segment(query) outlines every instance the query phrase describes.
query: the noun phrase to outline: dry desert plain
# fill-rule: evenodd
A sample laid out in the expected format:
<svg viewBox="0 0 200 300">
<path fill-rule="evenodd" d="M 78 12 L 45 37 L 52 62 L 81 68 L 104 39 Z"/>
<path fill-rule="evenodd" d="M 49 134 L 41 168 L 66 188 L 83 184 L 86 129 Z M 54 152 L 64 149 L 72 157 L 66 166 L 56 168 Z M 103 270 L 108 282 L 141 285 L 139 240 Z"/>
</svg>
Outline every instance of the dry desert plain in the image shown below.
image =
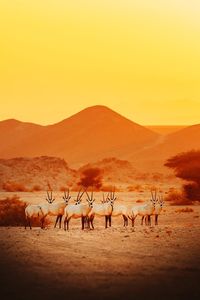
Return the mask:
<svg viewBox="0 0 200 300">
<path fill-rule="evenodd" d="M 1 291 L 2 299 L 122 299 L 199 299 L 200 287 L 200 205 L 191 206 L 193 212 L 177 212 L 184 207 L 178 206 L 169 206 L 167 202 L 159 219 L 159 225 L 149 227 L 140 225 L 140 218 L 136 219 L 135 228 L 130 227 L 124 228 L 121 216 L 113 219 L 112 228 L 104 229 L 104 218 L 95 218 L 95 230 L 80 230 L 80 220 L 71 220 L 70 229 L 67 233 L 62 229 L 54 229 L 52 223 L 44 230 L 35 227 L 31 230 L 20 227 L 0 227 L 0 257 Z M 29 203 L 42 203 L 45 193 L 39 192 L 37 193 L 17 193 L 21 199 Z M 138 193 L 117 193 L 119 203 L 134 204 Z M 101 194 L 95 193 L 96 202 L 100 201 Z M 12 193 L 1 193 L 1 198 Z M 61 198 L 61 193 L 57 192 L 56 199 Z M 145 194 L 143 199 L 147 199 L 149 195 Z M 71 193 L 74 198 L 76 193 Z"/>
</svg>

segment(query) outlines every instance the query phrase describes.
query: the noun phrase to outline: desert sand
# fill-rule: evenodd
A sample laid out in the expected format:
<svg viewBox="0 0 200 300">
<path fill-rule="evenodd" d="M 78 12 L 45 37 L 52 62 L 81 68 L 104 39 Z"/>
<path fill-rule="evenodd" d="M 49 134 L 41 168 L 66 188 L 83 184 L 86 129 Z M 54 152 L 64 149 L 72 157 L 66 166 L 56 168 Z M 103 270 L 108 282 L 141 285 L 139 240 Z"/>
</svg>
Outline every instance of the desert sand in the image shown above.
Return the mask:
<svg viewBox="0 0 200 300">
<path fill-rule="evenodd" d="M 95 218 L 95 230 L 80 230 L 80 220 L 71 220 L 70 225 L 70 230 L 66 232 L 62 229 L 54 229 L 52 223 L 44 230 L 35 227 L 31 230 L 20 227 L 0 227 L 0 253 L 1 291 L 4 299 L 54 299 L 58 298 L 67 299 L 193 299 L 199 298 L 200 252 L 200 206 L 192 206 L 193 212 L 188 213 L 178 212 L 182 207 L 170 206 L 166 205 L 159 219 L 159 226 L 140 226 L 140 218 L 136 219 L 135 229 L 130 226 L 124 229 L 121 217 L 113 218 L 112 228 L 104 229 L 104 218 Z M 42 202 L 40 193 L 35 194 L 31 193 L 19 193 L 20 197 L 28 202 L 35 203 Z M 133 193 L 121 193 L 117 202 L 129 205 L 134 203 Z M 100 195 L 96 193 L 97 202 Z"/>
</svg>

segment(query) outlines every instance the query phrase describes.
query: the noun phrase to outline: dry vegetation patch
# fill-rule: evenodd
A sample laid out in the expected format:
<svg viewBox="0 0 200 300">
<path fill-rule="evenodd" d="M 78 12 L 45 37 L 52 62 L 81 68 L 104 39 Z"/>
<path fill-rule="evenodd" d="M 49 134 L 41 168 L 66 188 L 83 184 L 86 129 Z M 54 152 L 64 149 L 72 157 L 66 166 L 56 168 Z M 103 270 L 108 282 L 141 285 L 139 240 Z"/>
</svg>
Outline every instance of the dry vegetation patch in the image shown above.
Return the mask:
<svg viewBox="0 0 200 300">
<path fill-rule="evenodd" d="M 0 226 L 25 226 L 26 222 L 25 213 L 25 209 L 27 205 L 28 204 L 21 200 L 20 201 L 20 197 L 16 195 L 12 195 L 14 196 L 6 197 L 0 200 Z M 32 220 L 32 226 L 34 227 L 38 227 L 40 226 L 40 222 L 39 218 L 37 218 Z M 45 225 L 51 224 L 50 223 L 50 222 L 47 218 L 45 221 Z"/>
<path fill-rule="evenodd" d="M 0 202 L 0 226 L 24 226 L 25 222 L 25 215 L 24 210 L 25 212 L 26 203 L 20 200 L 20 198 L 16 195 L 13 196 L 4 198 Z"/>
<path fill-rule="evenodd" d="M 179 209 L 178 208 L 175 212 L 180 213 L 184 212 L 182 213 L 188 213 L 193 212 L 195 211 L 191 208 L 187 207 Z"/>
</svg>

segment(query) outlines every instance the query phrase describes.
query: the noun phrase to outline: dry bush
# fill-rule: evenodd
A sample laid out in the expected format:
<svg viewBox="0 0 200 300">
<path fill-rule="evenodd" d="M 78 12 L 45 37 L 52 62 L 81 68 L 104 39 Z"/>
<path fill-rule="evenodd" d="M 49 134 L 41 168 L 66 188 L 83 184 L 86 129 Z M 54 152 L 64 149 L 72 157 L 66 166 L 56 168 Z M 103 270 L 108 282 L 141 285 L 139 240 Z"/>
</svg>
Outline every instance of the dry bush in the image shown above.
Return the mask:
<svg viewBox="0 0 200 300">
<path fill-rule="evenodd" d="M 25 213 L 25 209 L 27 205 L 26 203 L 21 200 L 20 199 L 17 195 L 13 195 L 15 196 L 5 198 L 0 200 L 0 226 L 25 226 L 26 222 Z M 32 226 L 35 227 L 40 227 L 40 220 L 37 218 L 31 221 Z M 47 226 L 51 222 L 47 219 L 45 219 L 45 223 Z"/>
<path fill-rule="evenodd" d="M 184 191 L 188 201 L 195 201 L 195 200 L 199 201 L 200 197 L 200 150 L 195 150 L 197 151 L 192 150 L 192 151 L 181 153 L 168 159 L 164 166 L 166 166 L 173 169 L 175 172 L 176 177 L 177 177 L 185 180 L 189 182 L 183 186 Z"/>
<path fill-rule="evenodd" d="M 199 201 L 200 197 L 200 182 L 199 184 L 195 183 L 187 183 L 189 184 L 184 184 L 183 187 L 184 191 L 187 196 L 187 198 L 192 200 L 193 201 Z"/>
<path fill-rule="evenodd" d="M 86 188 L 91 187 L 92 187 L 97 190 L 99 190 L 102 186 L 102 170 L 99 168 L 88 168 L 82 171 L 80 182 L 79 180 L 78 184 L 80 186 L 82 186 Z"/>
<path fill-rule="evenodd" d="M 140 192 L 144 192 L 142 190 L 142 186 L 139 184 L 135 184 L 137 185 L 131 185 L 127 187 L 128 191 L 131 192 L 135 192 L 133 191 Z"/>
<path fill-rule="evenodd" d="M 63 192 L 67 191 L 67 188 L 63 186 L 61 186 L 60 189 L 61 192 Z"/>
<path fill-rule="evenodd" d="M 28 190 L 24 185 L 24 184 L 11 181 L 9 181 L 5 183 L 4 182 L 2 186 L 5 191 L 10 192 L 27 192 Z"/>
<path fill-rule="evenodd" d="M 135 177 L 135 180 L 143 180 L 141 181 L 149 180 L 151 176 L 150 173 L 146 172 L 147 173 L 137 173 Z"/>
<path fill-rule="evenodd" d="M 136 200 L 136 203 L 143 203 L 145 201 L 143 200 L 140 199 Z"/>
<path fill-rule="evenodd" d="M 183 212 L 184 213 L 188 213 L 193 212 L 195 211 L 191 208 L 187 207 L 181 209 L 177 209 L 175 212 L 179 213 Z"/>
<path fill-rule="evenodd" d="M 121 192 L 122 190 L 118 188 L 113 186 L 114 185 L 104 185 L 101 187 L 101 191 L 104 192 L 109 192 L 113 191 L 114 188 L 115 192 Z"/>
<path fill-rule="evenodd" d="M 41 186 L 37 185 L 34 185 L 32 189 L 33 193 L 35 191 L 42 191 L 42 190 Z"/>
<path fill-rule="evenodd" d="M 20 198 L 16 195 L 15 195 L 11 197 L 7 197 L 1 200 L 0 201 L 0 226 L 24 226 L 25 224 L 25 211 L 26 203 L 20 200 Z"/>
<path fill-rule="evenodd" d="M 163 175 L 163 174 L 158 172 L 156 173 L 152 173 L 151 177 L 152 179 L 153 180 L 157 182 L 160 181 L 162 181 L 164 176 Z"/>
<path fill-rule="evenodd" d="M 183 191 L 178 191 L 174 189 L 170 191 L 169 191 L 168 195 L 165 197 L 165 201 L 169 201 L 170 203 L 170 205 L 190 205 L 192 204 L 191 201 L 188 200 L 185 195 Z"/>
<path fill-rule="evenodd" d="M 127 191 L 130 192 L 134 192 L 135 191 L 135 187 L 131 185 L 127 187 Z"/>
</svg>

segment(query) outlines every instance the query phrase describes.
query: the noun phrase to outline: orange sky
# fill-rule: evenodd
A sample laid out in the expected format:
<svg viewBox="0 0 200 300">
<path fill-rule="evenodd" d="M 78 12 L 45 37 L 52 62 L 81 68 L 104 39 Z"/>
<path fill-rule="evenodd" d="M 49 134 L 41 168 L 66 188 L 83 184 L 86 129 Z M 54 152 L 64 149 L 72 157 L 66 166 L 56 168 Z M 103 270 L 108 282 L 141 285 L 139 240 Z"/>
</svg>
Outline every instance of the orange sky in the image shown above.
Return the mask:
<svg viewBox="0 0 200 300">
<path fill-rule="evenodd" d="M 88 106 L 99 104 L 106 105 L 132 120 L 141 124 L 189 124 L 200 123 L 200 0 L 194 0 L 100 0 L 77 0 L 73 1 L 55 0 L 36 0 L 32 1 L 22 0 L 0 0 L 0 99 L 1 103 L 0 120 L 12 118 L 44 124 L 57 122 Z"/>
</svg>

